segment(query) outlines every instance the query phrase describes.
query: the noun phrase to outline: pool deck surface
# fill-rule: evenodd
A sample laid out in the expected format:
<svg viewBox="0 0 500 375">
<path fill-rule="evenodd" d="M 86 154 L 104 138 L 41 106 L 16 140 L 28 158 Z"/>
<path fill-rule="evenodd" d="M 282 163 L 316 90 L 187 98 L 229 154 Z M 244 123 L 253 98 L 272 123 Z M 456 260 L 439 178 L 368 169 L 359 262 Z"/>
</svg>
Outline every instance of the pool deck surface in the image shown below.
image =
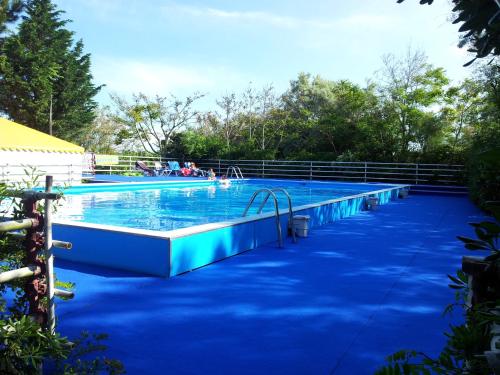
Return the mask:
<svg viewBox="0 0 500 375">
<path fill-rule="evenodd" d="M 452 321 L 460 321 L 460 311 L 451 316 L 442 317 L 443 308 L 454 300 L 454 293 L 447 285 L 447 275 L 460 267 L 461 256 L 467 254 L 455 235 L 473 235 L 467 222 L 484 219 L 481 213 L 466 197 L 411 195 L 407 199 L 394 201 L 373 212 L 365 212 L 310 231 L 311 236 L 294 244 L 289 241 L 283 249 L 271 244 L 170 279 L 157 278 L 56 260 L 58 279 L 76 282 L 75 300 L 58 302 L 59 332 L 72 338 L 83 330 L 109 334 L 107 356 L 122 360 L 129 374 L 371 374 L 383 364 L 386 356 L 400 349 L 416 349 L 435 356 L 446 341 L 443 333 Z"/>
</svg>

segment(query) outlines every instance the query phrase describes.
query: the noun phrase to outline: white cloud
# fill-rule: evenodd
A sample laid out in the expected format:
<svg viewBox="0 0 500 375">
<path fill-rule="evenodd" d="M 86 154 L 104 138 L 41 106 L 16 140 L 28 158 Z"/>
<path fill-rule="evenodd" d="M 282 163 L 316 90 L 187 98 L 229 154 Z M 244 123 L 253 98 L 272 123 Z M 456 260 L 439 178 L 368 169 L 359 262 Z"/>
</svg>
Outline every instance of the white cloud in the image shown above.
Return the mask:
<svg viewBox="0 0 500 375">
<path fill-rule="evenodd" d="M 177 12 L 196 17 L 220 19 L 251 22 L 264 23 L 279 27 L 294 28 L 299 26 L 302 21 L 294 17 L 280 16 L 265 12 L 257 11 L 228 11 L 209 7 L 191 6 L 187 6 L 175 4 L 171 4 L 162 8 L 165 15 L 173 12 Z"/>
<path fill-rule="evenodd" d="M 228 67 L 218 66 L 186 66 L 164 62 L 151 62 L 142 60 L 126 58 L 115 58 L 94 56 L 92 69 L 95 84 L 106 84 L 103 94 L 116 93 L 121 96 L 128 96 L 140 92 L 150 96 L 156 95 L 165 96 L 172 94 L 179 96 L 189 95 L 195 92 L 218 94 L 222 88 L 228 91 L 236 91 L 248 84 L 249 80 L 245 79 L 242 75 Z"/>
<path fill-rule="evenodd" d="M 382 15 L 372 14 L 357 14 L 342 18 L 337 21 L 337 25 L 341 27 L 352 28 L 358 28 L 360 27 L 374 29 L 380 29 L 391 28 L 395 26 L 399 21 L 399 19 Z"/>
<path fill-rule="evenodd" d="M 368 28 L 386 28 L 395 24 L 395 19 L 384 15 L 358 14 L 336 19 L 329 20 L 315 19 L 308 19 L 281 15 L 260 11 L 230 11 L 208 7 L 196 6 L 186 6 L 173 3 L 163 7 L 163 13 L 169 15 L 176 12 L 200 18 L 243 22 L 265 24 L 278 28 L 297 29 L 301 29 L 305 28 L 321 30 L 339 28 L 357 28 L 361 27 Z"/>
</svg>

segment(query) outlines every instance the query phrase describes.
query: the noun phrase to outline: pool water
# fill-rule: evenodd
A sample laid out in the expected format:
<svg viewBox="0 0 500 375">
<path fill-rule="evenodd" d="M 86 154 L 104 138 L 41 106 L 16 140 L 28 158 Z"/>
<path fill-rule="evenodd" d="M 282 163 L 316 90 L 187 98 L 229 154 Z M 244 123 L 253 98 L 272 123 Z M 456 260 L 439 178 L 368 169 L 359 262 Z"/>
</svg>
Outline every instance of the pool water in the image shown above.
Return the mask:
<svg viewBox="0 0 500 375">
<path fill-rule="evenodd" d="M 65 192 L 65 200 L 56 215 L 59 219 L 144 229 L 165 231 L 233 219 L 241 216 L 250 198 L 256 190 L 264 188 L 285 188 L 290 195 L 294 207 L 366 192 L 375 191 L 389 187 L 392 185 L 308 182 L 273 180 L 249 180 L 233 182 L 228 187 L 217 183 L 209 184 L 161 184 L 149 186 L 100 186 L 71 189 Z M 288 208 L 288 201 L 282 193 L 277 193 L 280 208 L 284 209 Z M 254 203 L 248 215 L 255 214 L 265 194 L 263 194 Z M 262 212 L 271 212 L 275 207 L 270 198 Z"/>
</svg>

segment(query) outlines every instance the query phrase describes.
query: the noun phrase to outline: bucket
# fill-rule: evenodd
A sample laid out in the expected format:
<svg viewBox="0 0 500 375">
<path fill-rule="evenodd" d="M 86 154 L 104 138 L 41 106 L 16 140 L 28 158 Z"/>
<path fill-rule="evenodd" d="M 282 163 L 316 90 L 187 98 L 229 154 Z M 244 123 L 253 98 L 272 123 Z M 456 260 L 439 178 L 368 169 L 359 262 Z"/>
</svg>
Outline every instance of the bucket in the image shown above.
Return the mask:
<svg viewBox="0 0 500 375">
<path fill-rule="evenodd" d="M 379 198 L 377 197 L 368 197 L 366 200 L 366 205 L 368 210 L 376 210 L 379 202 Z"/>
<path fill-rule="evenodd" d="M 408 197 L 408 191 L 407 189 L 403 189 L 399 191 L 399 198 L 402 198 L 403 199 Z"/>
<path fill-rule="evenodd" d="M 308 235 L 309 224 L 310 216 L 308 215 L 295 215 L 293 218 L 293 227 L 297 236 L 302 237 L 307 237 Z"/>
</svg>

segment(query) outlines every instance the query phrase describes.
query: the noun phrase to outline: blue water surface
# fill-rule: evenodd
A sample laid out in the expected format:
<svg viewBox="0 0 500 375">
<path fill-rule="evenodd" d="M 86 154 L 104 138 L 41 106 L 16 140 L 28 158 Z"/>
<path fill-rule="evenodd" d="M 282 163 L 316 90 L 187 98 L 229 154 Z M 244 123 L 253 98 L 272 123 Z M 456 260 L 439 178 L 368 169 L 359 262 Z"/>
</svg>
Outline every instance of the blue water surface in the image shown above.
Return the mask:
<svg viewBox="0 0 500 375">
<path fill-rule="evenodd" d="M 274 180 L 249 180 L 245 181 L 233 181 L 228 187 L 217 182 L 211 183 L 162 184 L 142 185 L 93 186 L 71 189 L 65 192 L 65 201 L 57 214 L 58 218 L 68 220 L 154 230 L 169 230 L 222 221 L 240 217 L 253 193 L 258 189 L 269 188 L 284 188 L 291 195 L 294 207 L 385 188 L 390 185 L 307 182 Z M 287 208 L 288 204 L 286 197 L 278 191 L 279 208 Z M 255 202 L 249 214 L 255 214 L 265 195 L 264 193 Z M 262 212 L 268 212 L 275 208 L 270 198 Z"/>
</svg>

